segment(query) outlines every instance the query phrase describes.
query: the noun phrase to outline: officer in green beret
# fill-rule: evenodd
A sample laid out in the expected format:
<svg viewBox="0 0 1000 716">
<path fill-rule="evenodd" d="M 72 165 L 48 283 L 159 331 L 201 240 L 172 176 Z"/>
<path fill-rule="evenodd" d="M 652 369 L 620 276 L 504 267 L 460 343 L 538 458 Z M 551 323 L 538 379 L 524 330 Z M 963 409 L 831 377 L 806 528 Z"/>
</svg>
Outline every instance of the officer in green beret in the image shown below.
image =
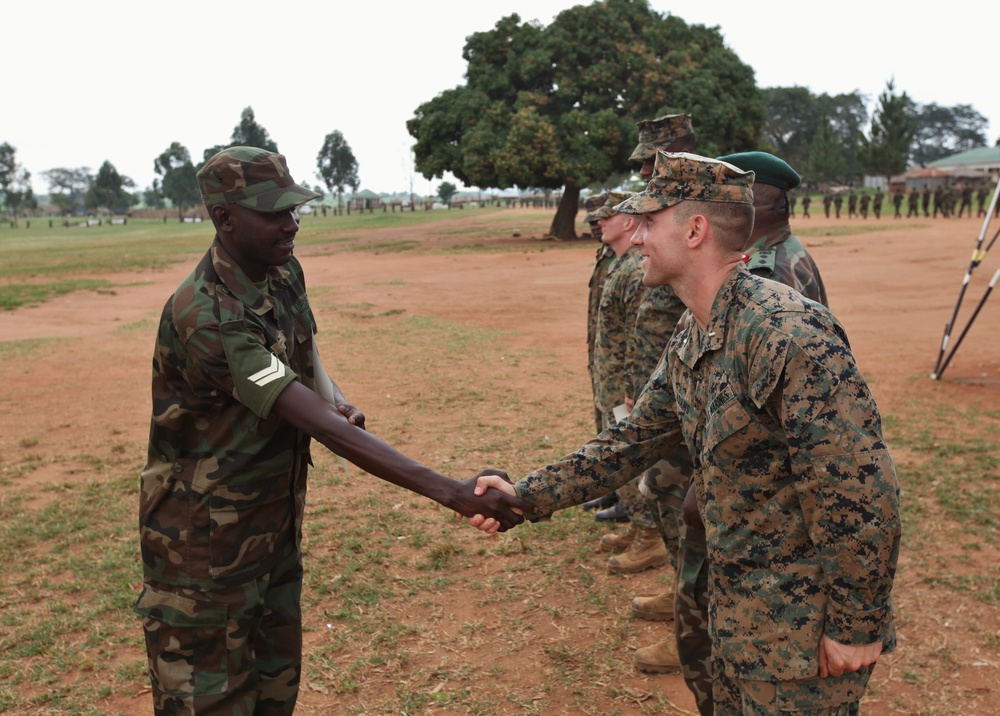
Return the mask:
<svg viewBox="0 0 1000 716">
<path fill-rule="evenodd" d="M 299 222 L 297 207 L 320 196 L 293 180 L 283 154 L 241 145 L 222 150 L 207 161 L 197 175 L 204 203 L 214 224 L 215 237 L 208 251 L 163 307 L 153 359 L 152 412 L 146 465 L 140 479 L 139 517 L 143 586 L 134 609 L 143 617 L 155 714 L 292 714 L 301 677 L 302 522 L 312 439 L 370 473 L 470 516 L 489 510 L 508 528 L 521 521 L 519 502 L 491 500 L 488 505 L 474 495 L 475 481 L 456 481 L 416 462 L 364 430 L 365 415 L 349 403 L 321 365 L 315 339 L 316 322 L 308 300 L 302 268 L 293 254 Z"/>
</svg>

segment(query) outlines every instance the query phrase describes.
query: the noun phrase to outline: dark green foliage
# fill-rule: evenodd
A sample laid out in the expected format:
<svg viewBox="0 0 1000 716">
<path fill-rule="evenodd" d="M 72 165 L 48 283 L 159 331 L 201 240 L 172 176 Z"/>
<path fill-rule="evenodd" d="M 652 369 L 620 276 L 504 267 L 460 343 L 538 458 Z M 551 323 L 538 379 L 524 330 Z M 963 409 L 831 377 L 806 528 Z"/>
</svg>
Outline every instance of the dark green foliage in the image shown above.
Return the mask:
<svg viewBox="0 0 1000 716">
<path fill-rule="evenodd" d="M 574 238 L 573 222 L 580 188 L 639 167 L 627 159 L 637 141 L 637 121 L 675 112 L 692 114 L 700 153 L 711 155 L 753 148 L 764 122 L 765 108 L 751 69 L 726 47 L 719 29 L 687 24 L 680 18 L 655 12 L 645 0 L 608 0 L 566 9 L 548 26 L 522 22 L 517 14 L 500 19 L 494 29 L 469 35 L 462 55 L 467 62 L 466 84 L 446 91 L 418 107 L 406 127 L 415 140 L 416 167 L 426 178 L 439 177 L 448 171 L 469 186 L 564 189 L 563 199 L 550 232 L 561 238 Z"/>
</svg>

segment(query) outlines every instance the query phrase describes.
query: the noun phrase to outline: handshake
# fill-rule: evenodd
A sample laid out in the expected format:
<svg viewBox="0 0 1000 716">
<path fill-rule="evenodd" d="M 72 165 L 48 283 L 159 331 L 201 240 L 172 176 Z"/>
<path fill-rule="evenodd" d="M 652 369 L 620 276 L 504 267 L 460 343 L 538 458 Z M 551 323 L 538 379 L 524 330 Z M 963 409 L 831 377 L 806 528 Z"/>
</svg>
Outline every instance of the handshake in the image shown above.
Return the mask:
<svg viewBox="0 0 1000 716">
<path fill-rule="evenodd" d="M 457 519 L 466 518 L 470 525 L 486 533 L 503 532 L 523 522 L 525 512 L 533 513 L 538 510 L 533 504 L 517 496 L 514 487 L 505 471 L 488 468 L 467 480 L 458 482 L 454 502 L 448 506 L 455 510 Z"/>
</svg>

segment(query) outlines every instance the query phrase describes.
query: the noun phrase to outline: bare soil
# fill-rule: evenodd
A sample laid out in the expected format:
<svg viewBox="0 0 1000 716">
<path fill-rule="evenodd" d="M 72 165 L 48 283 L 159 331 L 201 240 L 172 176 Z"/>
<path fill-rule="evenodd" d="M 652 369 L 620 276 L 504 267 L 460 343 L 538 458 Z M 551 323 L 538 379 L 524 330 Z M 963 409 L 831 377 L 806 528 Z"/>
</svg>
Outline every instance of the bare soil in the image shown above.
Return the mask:
<svg viewBox="0 0 1000 716">
<path fill-rule="evenodd" d="M 847 329 L 853 349 L 885 415 L 912 415 L 915 406 L 944 404 L 958 410 L 1000 410 L 1000 296 L 988 301 L 941 381 L 929 379 L 982 219 L 833 221 L 818 217 L 793 220 L 793 229 L 851 228 L 849 232 L 803 239 L 822 271 L 833 309 Z M 197 260 L 195 256 L 162 272 L 109 276 L 115 284 L 130 284 L 111 294 L 81 292 L 0 315 L 0 341 L 58 338 L 28 361 L 0 360 L 0 456 L 22 452 L 27 438 L 39 453 L 110 452 L 122 444 L 144 444 L 149 418 L 148 384 L 155 323 L 164 300 Z M 585 330 L 587 286 L 596 246 L 589 239 L 557 247 L 539 237 L 519 236 L 484 243 L 516 250 L 441 254 L 420 249 L 398 253 L 338 252 L 310 246 L 298 251 L 312 291 L 331 286 L 341 300 L 373 305 L 373 312 L 404 306 L 408 314 L 436 317 L 506 332 L 505 343 L 513 352 L 539 346 L 566 368 L 565 379 L 547 382 L 511 371 L 509 388 L 552 404 L 587 392 Z M 1000 714 L 1000 605 L 942 586 L 933 577 L 943 563 L 952 574 L 997 576 L 1000 553 L 994 530 L 971 560 L 957 561 L 955 544 L 923 542 L 920 555 L 902 549 L 895 604 L 901 614 L 898 651 L 881 659 L 864 712 L 871 714 Z M 580 610 L 581 582 L 540 596 L 551 611 L 523 616 L 533 624 L 534 640 L 517 653 L 504 656 L 504 680 L 528 703 L 543 690 L 552 713 L 580 713 L 571 686 L 546 684 L 547 650 L 607 636 L 608 620 L 628 613 L 628 594 L 654 594 L 660 585 L 654 572 L 627 578 L 608 576 L 594 541 L 592 554 L 579 565 L 598 584 L 616 583 L 623 598 L 606 614 L 600 609 Z M 415 623 L 434 619 L 442 633 L 475 619 L 487 635 L 504 633 L 502 615 L 480 611 L 481 584 L 503 573 L 515 556 L 477 563 L 478 586 L 451 586 L 438 602 L 414 604 L 387 617 Z M 656 689 L 669 701 L 663 713 L 695 710 L 679 675 L 653 676 L 627 672 L 599 712 L 645 713 L 643 704 Z M 344 698 L 304 684 L 300 701 L 302 713 L 357 713 L 400 688 L 389 669 L 384 678 L 368 681 L 361 692 Z M 401 409 L 391 397 L 396 376 L 380 374 L 341 382 L 346 395 L 376 420 Z M 407 430 L 406 452 L 433 464 L 443 421 L 408 406 L 415 418 Z M 370 232 L 371 243 L 413 239 L 433 248 L 463 243 L 462 235 L 434 226 Z M 81 466 L 69 461 L 48 464 L 16 479 L 19 487 L 66 480 Z M 973 274 L 953 342 L 996 268 L 992 256 Z M 108 713 L 150 714 L 148 694 L 115 694 L 106 704 Z M 497 657 L 485 639 L 462 657 L 485 677 Z M 446 426 L 475 425 L 482 403 L 449 405 Z M 646 645 L 669 634 L 664 625 L 636 623 L 629 647 Z M 553 429 L 574 432 L 585 440 L 589 415 L 559 418 Z M 456 530 L 441 533 L 474 551 L 485 537 Z M 947 434 L 953 427 L 923 415 L 931 432 Z M 377 490 L 378 480 L 353 480 L 352 489 Z M 40 490 L 29 508 L 43 507 L 53 493 Z M 306 632 L 307 647 L 324 637 L 320 630 Z M 339 356 L 338 362 L 364 364 L 365 356 Z M 946 521 L 937 505 L 927 504 L 932 519 Z M 531 713 L 530 708 L 510 705 L 503 713 Z M 983 635 L 993 635 L 993 648 L 984 647 Z M 436 707 L 432 713 L 469 713 Z M 427 643 L 428 655 L 441 647 Z"/>
</svg>

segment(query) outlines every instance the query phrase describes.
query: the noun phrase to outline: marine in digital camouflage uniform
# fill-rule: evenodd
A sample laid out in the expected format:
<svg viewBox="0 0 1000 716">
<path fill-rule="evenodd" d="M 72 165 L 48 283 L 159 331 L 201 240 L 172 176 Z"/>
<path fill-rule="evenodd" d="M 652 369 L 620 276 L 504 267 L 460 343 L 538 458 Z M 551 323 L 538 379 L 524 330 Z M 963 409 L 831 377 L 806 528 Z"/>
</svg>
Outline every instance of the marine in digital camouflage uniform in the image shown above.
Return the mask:
<svg viewBox="0 0 1000 716">
<path fill-rule="evenodd" d="M 251 147 L 232 147 L 211 157 L 197 175 L 203 198 L 217 233 L 208 251 L 163 307 L 153 359 L 152 414 L 146 466 L 140 476 L 139 520 L 143 586 L 134 609 L 143 617 L 155 714 L 159 716 L 291 714 L 296 701 L 301 669 L 301 543 L 310 437 L 370 472 L 470 515 L 484 512 L 473 481 L 454 481 L 403 456 L 364 430 L 364 415 L 346 401 L 338 386 L 322 371 L 314 344 L 315 321 L 308 299 L 301 267 L 292 254 L 299 220 L 294 208 L 320 195 L 293 182 L 283 155 Z M 495 501 L 491 507 L 511 527 L 522 519 Z"/>
<path fill-rule="evenodd" d="M 895 647 L 892 590 L 900 541 L 899 492 L 894 467 L 884 441 L 878 409 L 852 355 L 843 329 L 828 309 L 784 285 L 749 274 L 742 260 L 742 247 L 750 233 L 753 174 L 702 156 L 661 154 L 648 188 L 616 208 L 647 215 L 647 231 L 632 240 L 647 258 L 646 280 L 651 286 L 668 281 L 688 306 L 657 368 L 628 418 L 574 452 L 510 485 L 495 478 L 480 479 L 480 490 L 488 485 L 532 499 L 542 517 L 623 484 L 684 439 L 695 462 L 695 486 L 708 549 L 715 714 L 722 716 L 802 711 L 829 714 L 857 713 L 875 660 Z"/>
<path fill-rule="evenodd" d="M 667 287 L 649 289 L 643 284 L 640 254 L 628 244 L 638 224 L 633 216 L 617 216 L 612 208 L 631 194 L 610 191 L 604 206 L 595 212 L 602 227 L 602 241 L 613 248 L 616 258 L 609 271 L 599 303 L 594 358 L 596 405 L 603 415 L 603 430 L 615 423 L 615 407 L 626 405 L 629 409 L 655 367 L 677 320 L 683 311 L 683 306 Z M 613 573 L 632 573 L 659 566 L 671 560 L 650 507 L 638 493 L 638 478 L 616 491 L 629 516 L 628 541 L 624 543 L 619 535 L 605 535 L 601 541 L 602 548 L 619 553 L 608 559 L 608 570 Z"/>
<path fill-rule="evenodd" d="M 597 318 L 600 298 L 608 271 L 616 258 L 613 250 L 601 241 L 601 229 L 595 211 L 605 203 L 606 194 L 602 194 L 588 197 L 584 202 L 584 209 L 588 212 L 583 219 L 589 225 L 591 234 L 599 243 L 595 258 L 595 264 L 588 285 L 589 289 L 587 323 L 588 371 L 591 381 L 593 393 L 596 400 L 597 389 L 594 379 L 594 348 L 597 326 Z M 603 416 L 595 404 L 595 428 L 598 433 L 603 430 Z"/>
<path fill-rule="evenodd" d="M 812 300 L 828 305 L 826 291 L 817 266 L 807 250 L 791 232 L 785 199 L 787 192 L 800 185 L 801 179 L 791 166 L 776 156 L 763 152 L 746 152 L 722 156 L 718 158 L 744 171 L 753 171 L 755 176 L 753 187 L 754 226 L 745 248 L 745 266 L 750 273 L 790 286 Z M 709 632 L 708 593 L 709 569 L 704 525 L 699 516 L 693 484 L 686 497 L 681 536 L 681 559 L 675 600 L 675 628 L 678 653 L 687 685 L 694 695 L 702 716 L 713 714 L 711 651 L 711 637 Z"/>
<path fill-rule="evenodd" d="M 671 565 L 677 570 L 680 551 L 680 518 L 684 495 L 691 476 L 691 459 L 683 443 L 646 472 L 638 483 L 640 494 L 646 499 L 658 526 Z M 691 116 L 684 114 L 675 114 L 637 122 L 638 142 L 629 160 L 643 162 L 639 174 L 647 183 L 652 176 L 658 151 L 693 152 L 697 142 Z M 649 348 L 646 354 L 651 361 L 645 373 L 651 375 L 684 308 L 680 301 L 667 285 L 653 290 L 665 291 L 658 312 L 660 316 L 655 342 L 648 342 Z M 633 653 L 633 665 L 640 670 L 653 673 L 676 672 L 680 667 L 673 635 L 641 648 Z M 672 584 L 658 595 L 634 597 L 630 605 L 632 616 L 643 619 L 657 621 L 671 621 L 674 617 L 674 588 Z M 629 543 L 635 539 L 636 530 L 626 530 L 623 534 L 607 537 L 603 540 Z"/>
</svg>

